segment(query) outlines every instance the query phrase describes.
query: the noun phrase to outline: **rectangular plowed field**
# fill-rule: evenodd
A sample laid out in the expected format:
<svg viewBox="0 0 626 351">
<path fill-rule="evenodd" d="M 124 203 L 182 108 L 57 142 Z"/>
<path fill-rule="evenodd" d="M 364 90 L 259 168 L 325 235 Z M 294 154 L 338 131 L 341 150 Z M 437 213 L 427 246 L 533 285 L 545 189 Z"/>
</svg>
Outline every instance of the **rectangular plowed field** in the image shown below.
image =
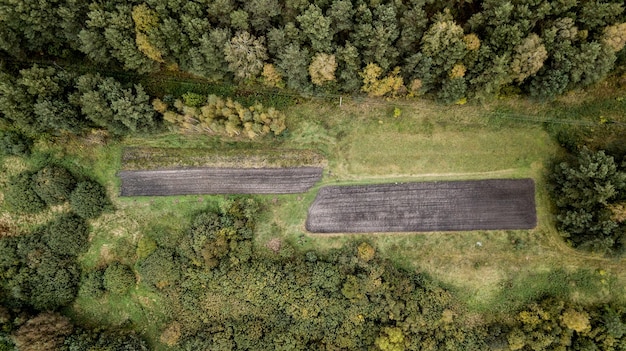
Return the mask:
<svg viewBox="0 0 626 351">
<path fill-rule="evenodd" d="M 512 229 L 530 229 L 536 226 L 536 220 L 534 181 L 530 179 L 498 179 L 494 180 L 429 182 L 351 186 L 330 186 L 321 188 L 314 202 L 309 210 L 306 225 L 307 230 L 317 233 L 370 232 L 413 232 Z"/>
<path fill-rule="evenodd" d="M 121 179 L 121 196 L 149 196 L 172 195 L 209 194 L 276 194 L 299 193 L 306 191 L 321 179 L 323 169 L 312 167 L 298 167 L 294 168 L 188 168 L 136 171 L 120 171 L 118 174 Z"/>
</svg>

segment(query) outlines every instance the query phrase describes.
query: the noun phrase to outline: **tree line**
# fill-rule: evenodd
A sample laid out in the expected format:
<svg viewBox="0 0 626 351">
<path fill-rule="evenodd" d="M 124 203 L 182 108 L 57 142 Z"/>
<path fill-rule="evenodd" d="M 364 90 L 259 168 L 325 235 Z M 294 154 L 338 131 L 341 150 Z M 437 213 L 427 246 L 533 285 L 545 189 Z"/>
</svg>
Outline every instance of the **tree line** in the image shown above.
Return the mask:
<svg viewBox="0 0 626 351">
<path fill-rule="evenodd" d="M 542 98 L 555 96 L 575 87 L 587 86 L 605 78 L 616 66 L 625 63 L 626 23 L 623 2 L 618 0 L 552 1 L 543 0 L 487 1 L 480 2 L 417 0 L 404 1 L 326 0 L 304 1 L 263 0 L 241 1 L 234 0 L 176 1 L 165 0 L 84 2 L 73 0 L 51 2 L 28 0 L 17 6 L 0 6 L 0 48 L 5 54 L 18 59 L 34 54 L 52 57 L 78 58 L 85 57 L 94 63 L 144 73 L 166 70 L 183 71 L 215 81 L 255 82 L 278 88 L 286 87 L 298 91 L 316 90 L 346 92 L 364 91 L 371 95 L 412 95 L 431 94 L 444 101 L 452 102 L 464 97 L 491 95 L 517 90 Z"/>
<path fill-rule="evenodd" d="M 60 135 L 64 133 L 80 134 L 92 128 L 104 129 L 114 136 L 145 132 L 155 128 L 155 112 L 150 103 L 150 99 L 141 85 L 125 86 L 112 77 L 103 77 L 98 74 L 81 74 L 51 67 L 41 67 L 36 64 L 30 67 L 16 70 L 6 69 L 0 73 L 0 112 L 3 116 L 3 129 L 10 131 L 5 136 L 6 149 L 11 149 L 10 141 L 17 145 L 28 144 L 26 140 L 40 137 L 42 135 Z M 17 147 L 12 153 L 18 153 L 21 147 Z"/>
</svg>

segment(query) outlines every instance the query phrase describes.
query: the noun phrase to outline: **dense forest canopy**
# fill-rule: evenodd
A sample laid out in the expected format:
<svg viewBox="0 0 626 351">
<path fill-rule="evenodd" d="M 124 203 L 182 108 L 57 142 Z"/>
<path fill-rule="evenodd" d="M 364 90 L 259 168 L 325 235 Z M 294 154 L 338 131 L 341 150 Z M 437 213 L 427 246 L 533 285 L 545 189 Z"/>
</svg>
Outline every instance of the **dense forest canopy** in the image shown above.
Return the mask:
<svg viewBox="0 0 626 351">
<path fill-rule="evenodd" d="M 362 89 L 372 95 L 433 93 L 441 100 L 452 102 L 467 96 L 500 94 L 504 89 L 514 88 L 538 97 L 552 97 L 575 87 L 591 85 L 605 77 L 617 66 L 625 63 L 626 19 L 623 0 L 552 1 L 542 0 L 487 1 L 381 0 L 320 0 L 310 1 L 254 0 L 250 1 L 216 0 L 189 1 L 185 0 L 110 1 L 84 2 L 75 0 L 43 1 L 6 1 L 0 7 L 0 51 L 15 59 L 24 59 L 33 55 L 70 58 L 86 57 L 94 63 L 144 73 L 162 70 L 179 70 L 216 81 L 260 82 L 271 87 L 286 87 L 300 91 L 310 90 L 355 92 Z"/>
</svg>

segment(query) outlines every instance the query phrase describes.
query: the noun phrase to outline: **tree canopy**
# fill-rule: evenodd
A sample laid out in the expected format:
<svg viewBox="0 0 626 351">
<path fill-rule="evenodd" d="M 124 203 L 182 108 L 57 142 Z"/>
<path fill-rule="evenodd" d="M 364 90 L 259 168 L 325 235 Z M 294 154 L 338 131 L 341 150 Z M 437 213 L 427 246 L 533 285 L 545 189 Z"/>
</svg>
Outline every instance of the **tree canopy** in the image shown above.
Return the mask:
<svg viewBox="0 0 626 351">
<path fill-rule="evenodd" d="M 246 84 L 258 78 L 265 64 L 279 68 L 289 89 L 310 90 L 319 78 L 306 75 L 311 59 L 322 53 L 340 58 L 347 48 L 355 47 L 354 57 L 344 63 L 361 72 L 369 64 L 380 66 L 384 76 L 398 67 L 405 85 L 419 78 L 424 91 L 451 101 L 450 96 L 497 94 L 505 87 L 516 87 L 534 96 L 551 97 L 573 88 L 592 84 L 604 78 L 613 69 L 626 41 L 626 19 L 623 2 L 618 0 L 571 2 L 523 1 L 505 2 L 493 0 L 476 3 L 435 3 L 431 1 L 355 1 L 335 0 L 313 1 L 257 0 L 244 2 L 217 0 L 201 5 L 196 2 L 185 4 L 165 0 L 136 1 L 129 3 L 63 0 L 52 2 L 27 1 L 20 7 L 6 6 L 2 8 L 3 27 L 0 33 L 0 50 L 18 59 L 34 53 L 51 57 L 85 56 L 95 63 L 145 73 L 166 69 L 182 70 L 214 80 L 234 79 Z M 76 109 L 59 102 L 51 104 L 42 100 L 40 109 L 52 124 L 77 118 Z M 317 88 L 351 92 L 360 89 L 347 74 L 337 85 Z M 449 77 L 451 68 L 461 63 L 466 69 L 465 77 Z M 29 93 L 15 90 L 12 100 L 29 99 Z M 71 123 L 63 128 L 80 127 Z"/>
</svg>

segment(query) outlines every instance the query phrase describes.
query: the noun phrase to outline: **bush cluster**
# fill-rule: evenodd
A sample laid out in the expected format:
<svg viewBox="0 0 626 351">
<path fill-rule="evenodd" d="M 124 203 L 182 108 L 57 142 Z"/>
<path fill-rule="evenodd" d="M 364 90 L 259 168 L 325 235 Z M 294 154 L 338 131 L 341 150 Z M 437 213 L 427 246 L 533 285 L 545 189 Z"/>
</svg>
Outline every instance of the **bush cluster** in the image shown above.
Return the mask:
<svg viewBox="0 0 626 351">
<path fill-rule="evenodd" d="M 212 94 L 205 100 L 195 96 L 193 100 L 186 94 L 184 100 L 175 100 L 174 105 L 174 110 L 168 109 L 168 106 L 158 99 L 153 102 L 156 109 L 163 114 L 164 120 L 172 124 L 181 130 L 188 132 L 204 133 L 231 136 L 242 135 L 251 139 L 271 133 L 276 136 L 281 134 L 286 129 L 285 122 L 285 115 L 274 108 L 265 108 L 260 103 L 247 107 L 229 98 L 225 100 Z"/>
<path fill-rule="evenodd" d="M 96 182 L 91 180 L 78 181 L 67 169 L 57 165 L 48 165 L 35 172 L 26 171 L 17 175 L 10 180 L 7 188 L 4 192 L 6 202 L 11 209 L 17 212 L 28 213 L 35 213 L 41 211 L 50 205 L 56 205 L 69 201 L 73 212 L 84 219 L 95 218 L 112 207 L 106 193 L 105 188 Z"/>
</svg>

